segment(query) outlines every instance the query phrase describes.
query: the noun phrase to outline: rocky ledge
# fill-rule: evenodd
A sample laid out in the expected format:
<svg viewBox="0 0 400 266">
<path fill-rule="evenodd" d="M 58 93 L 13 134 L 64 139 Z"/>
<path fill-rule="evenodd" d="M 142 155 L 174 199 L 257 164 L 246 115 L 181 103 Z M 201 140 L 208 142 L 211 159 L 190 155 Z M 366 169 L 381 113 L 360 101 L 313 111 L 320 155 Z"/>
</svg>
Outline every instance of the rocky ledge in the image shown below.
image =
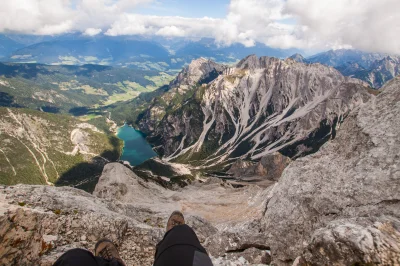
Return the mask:
<svg viewBox="0 0 400 266">
<path fill-rule="evenodd" d="M 267 191 L 258 187 L 247 187 L 236 189 L 224 182 L 210 177 L 205 183 L 196 182 L 176 191 L 166 189 L 155 183 L 141 179 L 125 166 L 118 163 L 109 163 L 105 168 L 93 195 L 75 188 L 20 185 L 0 188 L 0 237 L 1 241 L 0 254 L 0 264 L 13 265 L 50 265 L 66 250 L 77 247 L 92 250 L 97 240 L 103 237 L 108 237 L 116 243 L 127 265 L 152 265 L 155 250 L 154 246 L 162 239 L 169 214 L 176 209 L 182 210 L 185 214 L 188 224 L 194 228 L 203 244 L 209 251 L 216 265 L 226 265 L 237 260 L 237 265 L 257 264 L 270 261 L 268 249 L 258 231 L 260 218 L 262 218 Z"/>
</svg>

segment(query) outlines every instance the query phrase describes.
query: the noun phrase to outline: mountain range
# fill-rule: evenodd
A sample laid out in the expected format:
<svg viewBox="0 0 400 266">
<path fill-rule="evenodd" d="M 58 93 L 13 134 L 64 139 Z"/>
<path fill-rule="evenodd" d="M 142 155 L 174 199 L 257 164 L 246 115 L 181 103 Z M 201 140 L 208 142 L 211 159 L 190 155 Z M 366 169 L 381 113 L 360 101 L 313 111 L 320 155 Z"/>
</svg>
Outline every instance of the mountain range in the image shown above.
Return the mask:
<svg viewBox="0 0 400 266">
<path fill-rule="evenodd" d="M 123 36 L 113 37 L 100 34 L 95 36 L 86 36 L 81 34 L 73 33 L 57 36 L 4 35 L 0 35 L 0 61 L 19 63 L 59 64 L 74 65 L 97 64 L 118 67 L 126 67 L 141 70 L 165 71 L 175 75 L 181 68 L 198 58 L 203 57 L 221 63 L 234 65 L 243 58 L 251 54 L 281 58 L 291 58 L 299 62 L 310 63 L 319 63 L 334 67 L 340 71 L 343 75 L 358 78 L 367 82 L 373 87 L 378 89 L 391 79 L 399 74 L 400 56 L 378 53 L 372 53 L 355 50 L 344 49 L 332 50 L 303 58 L 301 50 L 291 49 L 280 49 L 272 48 L 258 42 L 252 47 L 246 47 L 241 44 L 233 44 L 229 46 L 216 45 L 215 40 L 208 38 L 193 40 L 182 38 L 172 38 L 137 36 Z"/>
<path fill-rule="evenodd" d="M 360 79 L 366 81 L 374 88 L 378 89 L 391 79 L 400 74 L 400 56 L 394 55 L 375 53 L 370 53 L 354 50 L 338 49 L 340 50 L 332 50 L 309 57 L 305 58 L 299 54 L 295 54 L 289 57 L 299 62 L 308 63 L 319 63 L 334 67 L 344 75 Z"/>
<path fill-rule="evenodd" d="M 92 260 L 94 264 L 143 265 L 175 264 L 226 266 L 400 266 L 400 35 L 400 0 L 377 1 L 255 0 L 186 1 L 177 0 L 4 0 L 0 4 L 0 265 L 46 266 Z"/>
<path fill-rule="evenodd" d="M 99 35 L 91 37 L 78 34 L 68 34 L 60 36 L 37 38 L 27 36 L 1 35 L 0 44 L 4 49 L 0 54 L 0 59 L 5 62 L 78 65 L 87 64 L 98 64 L 147 70 L 168 71 L 178 70 L 196 58 L 205 57 L 224 63 L 234 63 L 249 54 L 265 55 L 283 58 L 297 51 L 293 49 L 286 50 L 271 48 L 258 42 L 254 47 L 246 47 L 241 44 L 234 44 L 228 47 L 216 45 L 213 39 L 188 40 L 183 38 L 170 39 L 158 37 L 154 38 L 140 36 L 126 37 L 114 37 L 103 35 Z"/>
<path fill-rule="evenodd" d="M 117 237 L 125 260 L 136 265 L 151 264 L 153 259 L 152 247 L 160 237 L 167 215 L 176 208 L 184 210 L 190 224 L 197 232 L 202 243 L 209 250 L 215 265 L 361 265 L 376 261 L 390 266 L 399 261 L 398 250 L 399 201 L 396 166 L 398 156 L 398 136 L 399 56 L 337 49 L 306 58 L 297 51 L 277 50 L 258 44 L 253 48 L 254 52 L 273 54 L 277 57 L 248 55 L 249 48 L 239 45 L 219 47 L 206 38 L 198 41 L 136 38 L 88 37 L 70 35 L 55 37 L 13 36 L 8 42 L 20 43 L 22 48 L 3 50 L 10 54 L 0 66 L 0 181 L 0 208 L 6 212 L 0 215 L 0 264 L 49 265 L 67 248 L 78 247 L 90 248 L 94 241 L 105 234 Z M 117 127 L 126 123 L 141 131 L 158 155 L 134 167 L 120 160 L 124 143 L 115 136 Z"/>
<path fill-rule="evenodd" d="M 338 70 L 343 62 L 336 58 L 336 67 L 310 62 L 299 54 L 286 59 L 251 55 L 234 64 L 222 64 L 204 57 L 194 60 L 173 76 L 165 72 L 91 64 L 77 65 L 48 65 L 33 63 L 0 63 L 1 106 L 0 111 L 0 182 L 6 186 L 0 187 L 0 252 L 0 264 L 37 265 L 50 265 L 67 249 L 78 247 L 90 249 L 98 238 L 110 235 L 119 246 L 124 260 L 135 265 L 153 264 L 153 246 L 162 238 L 163 228 L 169 213 L 176 208 L 184 210 L 188 224 L 195 229 L 201 242 L 209 251 L 215 265 L 362 265 L 377 261 L 385 265 L 393 265 L 399 261 L 399 191 L 396 164 L 398 157 L 399 78 L 395 77 L 377 91 L 368 82 L 344 75 Z M 116 127 L 128 123 L 143 132 L 158 155 L 135 167 L 119 160 L 123 144 L 115 135 Z M 367 56 L 362 68 L 377 69 L 376 73 L 387 76 L 396 74 L 396 57 L 385 56 L 381 59 Z"/>
</svg>

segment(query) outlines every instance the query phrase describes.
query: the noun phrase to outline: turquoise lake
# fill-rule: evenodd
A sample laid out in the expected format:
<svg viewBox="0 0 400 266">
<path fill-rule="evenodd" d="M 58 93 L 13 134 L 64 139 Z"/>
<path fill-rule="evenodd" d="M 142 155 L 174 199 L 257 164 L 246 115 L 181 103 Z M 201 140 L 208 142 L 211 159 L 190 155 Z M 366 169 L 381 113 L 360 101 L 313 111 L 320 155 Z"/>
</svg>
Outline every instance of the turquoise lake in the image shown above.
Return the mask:
<svg viewBox="0 0 400 266">
<path fill-rule="evenodd" d="M 143 133 L 127 125 L 125 125 L 118 129 L 117 136 L 124 141 L 123 153 L 120 160 L 124 161 L 128 161 L 132 166 L 136 166 L 153 157 L 157 155 L 153 150 L 149 143 L 147 142 Z"/>
</svg>

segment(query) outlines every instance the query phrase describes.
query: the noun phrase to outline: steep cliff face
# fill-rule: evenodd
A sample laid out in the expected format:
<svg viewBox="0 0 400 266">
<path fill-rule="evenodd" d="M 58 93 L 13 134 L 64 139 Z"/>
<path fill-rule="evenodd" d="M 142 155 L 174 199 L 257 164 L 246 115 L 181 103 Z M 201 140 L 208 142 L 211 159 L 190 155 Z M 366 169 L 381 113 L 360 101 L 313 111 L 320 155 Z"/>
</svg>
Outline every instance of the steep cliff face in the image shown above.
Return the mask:
<svg viewBox="0 0 400 266">
<path fill-rule="evenodd" d="M 334 140 L 326 144 L 319 152 L 294 161 L 284 172 L 279 182 L 273 190 L 271 199 L 268 200 L 263 224 L 271 246 L 272 256 L 276 265 L 290 265 L 299 256 L 303 257 L 298 259 L 299 265 L 306 262 L 310 265 L 400 265 L 400 173 L 398 167 L 400 155 L 400 76 L 383 87 L 383 92 L 377 97 L 353 111 L 345 121 Z"/>
<path fill-rule="evenodd" d="M 382 87 L 384 84 L 395 77 L 400 74 L 400 57 L 387 56 L 381 60 L 375 62 L 369 71 L 366 72 L 368 78 L 367 81 L 375 87 L 378 88 Z"/>
<path fill-rule="evenodd" d="M 157 151 L 166 159 L 193 164 L 203 167 L 209 167 L 233 162 L 238 159 L 246 159 L 257 160 L 268 154 L 278 151 L 290 157 L 297 157 L 313 152 L 332 136 L 349 111 L 370 98 L 362 81 L 343 77 L 337 70 L 317 64 L 307 65 L 288 59 L 283 61 L 275 58 L 249 56 L 233 68 L 227 68 L 210 83 L 194 86 L 192 94 L 179 104 L 169 103 L 169 111 L 160 113 L 158 126 L 149 128 L 153 120 L 145 116 L 140 122 L 141 128 L 148 129 L 149 139 L 156 147 Z M 160 110 L 161 106 L 157 103 L 146 113 L 148 114 L 155 110 Z M 203 63 L 193 66 L 198 69 Z M 182 74 L 191 75 L 187 71 Z M 203 68 L 209 71 L 209 67 Z M 176 84 L 181 83 L 177 79 Z"/>
</svg>

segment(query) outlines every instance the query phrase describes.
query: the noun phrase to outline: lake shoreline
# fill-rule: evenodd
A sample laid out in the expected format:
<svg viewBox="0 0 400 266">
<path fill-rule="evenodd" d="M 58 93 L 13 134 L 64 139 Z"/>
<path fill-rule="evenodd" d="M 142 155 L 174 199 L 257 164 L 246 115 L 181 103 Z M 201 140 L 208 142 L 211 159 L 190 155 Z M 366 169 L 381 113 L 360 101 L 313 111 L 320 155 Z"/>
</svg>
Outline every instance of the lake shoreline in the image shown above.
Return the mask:
<svg viewBox="0 0 400 266">
<path fill-rule="evenodd" d="M 116 128 L 115 132 L 115 136 L 122 140 L 123 144 L 121 155 L 119 159 L 121 161 L 127 161 L 133 167 L 139 165 L 147 160 L 159 156 L 153 149 L 153 148 L 147 141 L 144 133 L 125 123 L 124 125 Z"/>
</svg>

